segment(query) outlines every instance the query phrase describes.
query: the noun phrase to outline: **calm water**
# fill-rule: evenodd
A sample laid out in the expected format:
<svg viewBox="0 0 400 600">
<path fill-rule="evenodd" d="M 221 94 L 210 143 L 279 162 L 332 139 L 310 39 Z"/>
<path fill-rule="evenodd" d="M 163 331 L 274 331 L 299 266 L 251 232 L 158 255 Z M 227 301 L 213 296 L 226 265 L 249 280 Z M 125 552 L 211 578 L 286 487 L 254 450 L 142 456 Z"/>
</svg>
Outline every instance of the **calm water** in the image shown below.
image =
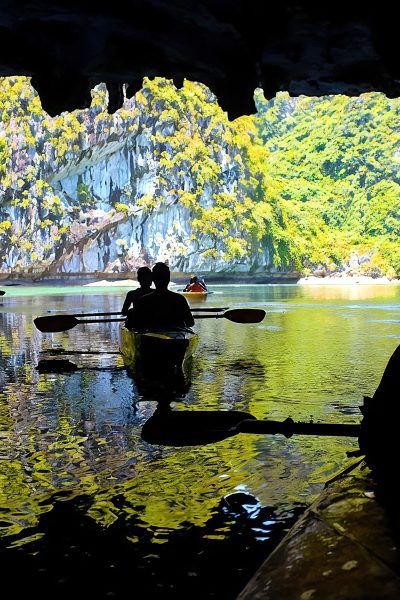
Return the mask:
<svg viewBox="0 0 400 600">
<path fill-rule="evenodd" d="M 181 447 L 150 445 L 141 439 L 141 429 L 157 405 L 129 376 L 118 352 L 118 323 L 80 325 L 65 333 L 39 334 L 31 319 L 61 311 L 69 313 L 119 311 L 127 288 L 106 287 L 31 288 L 2 286 L 7 292 L 0 303 L 0 542 L 4 574 L 27 590 L 54 597 L 71 595 L 88 598 L 129 597 L 139 590 L 152 598 L 166 599 L 179 597 L 233 599 L 301 511 L 315 499 L 327 479 L 349 462 L 345 451 L 357 447 L 357 440 L 346 438 L 291 437 L 237 434 L 213 444 Z M 242 410 L 259 418 L 307 420 L 342 423 L 359 423 L 362 397 L 374 393 L 388 359 L 400 341 L 400 286 L 345 286 L 215 285 L 204 306 L 263 307 L 268 313 L 263 323 L 250 325 L 235 324 L 225 319 L 196 321 L 201 342 L 190 367 L 190 385 L 186 393 L 174 398 L 173 411 Z M 71 360 L 78 368 L 72 372 L 39 373 L 37 366 L 41 360 Z"/>
</svg>

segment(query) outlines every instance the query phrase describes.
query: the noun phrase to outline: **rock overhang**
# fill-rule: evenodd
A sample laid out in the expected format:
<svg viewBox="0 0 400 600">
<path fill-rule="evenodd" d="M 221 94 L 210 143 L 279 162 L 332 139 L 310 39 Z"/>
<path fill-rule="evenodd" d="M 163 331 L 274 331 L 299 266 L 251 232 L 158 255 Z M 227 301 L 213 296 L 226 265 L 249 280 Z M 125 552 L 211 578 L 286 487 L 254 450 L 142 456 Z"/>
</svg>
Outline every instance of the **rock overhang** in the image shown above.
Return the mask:
<svg viewBox="0 0 400 600">
<path fill-rule="evenodd" d="M 114 113 L 123 103 L 123 85 L 127 83 L 127 94 L 131 96 L 142 87 L 143 76 L 171 78 L 179 88 L 184 78 L 201 82 L 209 87 L 231 119 L 255 112 L 253 97 L 254 89 L 261 86 L 268 98 L 284 90 L 295 96 L 302 94 L 313 96 L 338 93 L 352 95 L 374 90 L 383 92 L 390 97 L 400 96 L 400 64 L 397 60 L 397 21 L 384 2 L 370 7 L 358 2 L 318 6 L 314 3 L 282 1 L 276 4 L 230 0 L 147 0 L 103 4 L 87 0 L 30 0 L 3 0 L 0 10 L 0 75 L 29 75 L 41 98 L 43 107 L 50 115 L 90 106 L 92 87 L 101 82 L 106 82 L 109 94 L 109 112 Z"/>
</svg>

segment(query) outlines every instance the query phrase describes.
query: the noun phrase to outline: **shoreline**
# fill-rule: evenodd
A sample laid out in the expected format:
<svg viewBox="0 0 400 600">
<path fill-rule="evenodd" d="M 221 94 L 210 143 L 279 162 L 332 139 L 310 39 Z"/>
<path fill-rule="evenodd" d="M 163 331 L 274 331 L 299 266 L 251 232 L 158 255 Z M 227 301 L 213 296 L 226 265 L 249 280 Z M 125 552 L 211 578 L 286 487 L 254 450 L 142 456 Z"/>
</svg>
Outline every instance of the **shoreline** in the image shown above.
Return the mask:
<svg viewBox="0 0 400 600">
<path fill-rule="evenodd" d="M 302 285 L 396 285 L 400 284 L 400 279 L 390 279 L 386 277 L 375 278 L 364 276 L 329 276 L 323 277 L 307 276 L 298 280 L 297 284 Z"/>
<path fill-rule="evenodd" d="M 364 276 L 331 276 L 321 277 L 311 276 L 301 277 L 268 275 L 264 276 L 256 275 L 252 276 L 240 274 L 236 275 L 210 274 L 204 277 L 208 286 L 217 285 L 287 285 L 314 286 L 354 286 L 367 285 L 372 286 L 387 285 L 394 286 L 400 284 L 400 279 L 390 279 L 386 277 L 375 278 Z M 95 287 L 124 287 L 137 288 L 139 284 L 132 274 L 117 278 L 114 274 L 108 274 L 102 273 L 102 278 L 93 274 L 81 274 L 65 275 L 46 278 L 17 278 L 13 277 L 7 278 L 0 278 L 0 289 L 10 287 L 67 287 L 72 286 Z M 190 274 L 171 272 L 171 286 L 181 286 L 187 284 Z"/>
<path fill-rule="evenodd" d="M 248 279 L 230 277 L 228 278 L 208 278 L 206 282 L 209 288 L 215 285 L 294 285 L 315 287 L 342 286 L 351 286 L 355 287 L 364 286 L 380 286 L 378 285 L 393 286 L 400 285 L 400 279 L 389 279 L 385 277 L 376 278 L 368 277 L 307 277 L 301 278 L 295 281 L 289 280 L 271 281 Z M 22 288 L 33 287 L 37 288 L 50 287 L 112 287 L 121 287 L 133 289 L 140 286 L 136 279 L 102 279 L 89 281 L 81 278 L 72 277 L 68 280 L 62 279 L 50 279 L 38 281 L 20 280 L 0 280 L 0 290 L 16 287 Z M 171 277 L 170 287 L 181 286 L 188 282 L 186 279 Z"/>
</svg>

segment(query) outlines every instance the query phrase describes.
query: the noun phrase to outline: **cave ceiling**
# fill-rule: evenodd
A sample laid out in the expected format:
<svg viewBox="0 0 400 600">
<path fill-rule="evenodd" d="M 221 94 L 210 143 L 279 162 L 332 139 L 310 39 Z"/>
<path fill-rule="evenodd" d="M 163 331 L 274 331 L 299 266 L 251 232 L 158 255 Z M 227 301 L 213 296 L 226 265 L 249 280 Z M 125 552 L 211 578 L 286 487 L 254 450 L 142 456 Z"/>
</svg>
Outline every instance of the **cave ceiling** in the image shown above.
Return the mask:
<svg viewBox="0 0 400 600">
<path fill-rule="evenodd" d="M 172 79 L 179 88 L 184 78 L 204 83 L 213 91 L 231 119 L 254 112 L 253 92 L 256 87 L 262 87 L 267 98 L 285 89 L 293 96 L 302 94 L 313 96 L 340 93 L 354 95 L 373 90 L 384 92 L 389 97 L 400 97 L 400 62 L 398 58 L 398 19 L 384 2 L 369 4 L 349 1 L 345 4 L 249 0 L 124 0 L 106 2 L 87 0 L 37 1 L 0 0 L 0 76 L 29 75 L 41 98 L 43 108 L 51 115 L 89 106 L 91 101 L 90 89 L 97 83 L 106 82 L 109 92 L 109 111 L 114 112 L 123 101 L 123 84 L 128 84 L 127 95 L 131 96 L 141 87 L 144 76 L 160 76 Z"/>
</svg>

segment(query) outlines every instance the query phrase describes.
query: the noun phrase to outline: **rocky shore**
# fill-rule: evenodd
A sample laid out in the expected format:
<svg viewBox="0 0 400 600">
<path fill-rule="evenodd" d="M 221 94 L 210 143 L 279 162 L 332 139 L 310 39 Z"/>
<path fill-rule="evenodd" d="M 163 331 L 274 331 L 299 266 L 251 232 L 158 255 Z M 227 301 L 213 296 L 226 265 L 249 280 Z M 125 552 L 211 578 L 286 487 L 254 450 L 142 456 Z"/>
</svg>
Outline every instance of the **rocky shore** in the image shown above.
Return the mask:
<svg viewBox="0 0 400 600">
<path fill-rule="evenodd" d="M 379 277 L 375 278 L 366 276 L 349 276 L 338 274 L 336 275 L 328 276 L 324 277 L 310 276 L 298 279 L 297 283 L 301 285 L 353 285 L 357 284 L 366 285 L 385 285 L 400 284 L 400 279 L 390 279 L 387 277 Z"/>
<path fill-rule="evenodd" d="M 198 273 L 203 276 L 208 284 L 225 284 L 229 285 L 238 284 L 246 285 L 269 284 L 291 284 L 320 286 L 333 285 L 396 285 L 400 283 L 400 279 L 384 277 L 371 277 L 359 275 L 349 275 L 338 273 L 332 275 L 320 276 L 313 275 L 302 277 L 297 272 L 283 273 L 252 274 L 236 273 L 202 273 Z M 132 272 L 122 273 L 61 273 L 47 277 L 26 274 L 22 275 L 0 274 L 0 287 L 20 285 L 29 286 L 35 285 L 40 286 L 61 285 L 122 286 L 136 287 L 136 273 Z M 192 273 L 171 272 L 171 280 L 178 285 L 183 285 L 187 283 Z"/>
</svg>

